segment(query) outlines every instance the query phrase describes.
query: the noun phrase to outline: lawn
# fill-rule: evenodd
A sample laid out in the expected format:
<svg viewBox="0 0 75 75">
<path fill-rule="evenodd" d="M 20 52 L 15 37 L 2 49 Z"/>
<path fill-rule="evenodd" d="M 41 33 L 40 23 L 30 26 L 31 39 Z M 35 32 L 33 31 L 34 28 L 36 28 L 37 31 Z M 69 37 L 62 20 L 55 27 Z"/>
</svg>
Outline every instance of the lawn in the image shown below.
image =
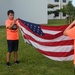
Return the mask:
<svg viewBox="0 0 75 75">
<path fill-rule="evenodd" d="M 56 20 L 48 20 L 48 25 L 55 25 L 53 26 L 63 25 L 67 24 L 67 20 L 65 19 L 61 20 L 63 19 L 58 19 Z"/>
<path fill-rule="evenodd" d="M 6 61 L 7 44 L 6 37 L 5 27 L 0 27 L 0 75 L 74 75 L 73 66 L 73 61 L 60 62 L 51 60 L 45 57 L 36 50 L 36 49 L 29 45 L 24 43 L 23 39 L 20 32 L 19 33 L 20 40 L 19 43 L 19 60 L 22 62 L 18 65 L 14 64 L 13 59 L 13 55 L 12 53 L 11 60 L 12 66 L 10 68 L 5 65 Z M 65 20 L 51 20 L 48 25 L 61 25 L 65 24 Z"/>
</svg>

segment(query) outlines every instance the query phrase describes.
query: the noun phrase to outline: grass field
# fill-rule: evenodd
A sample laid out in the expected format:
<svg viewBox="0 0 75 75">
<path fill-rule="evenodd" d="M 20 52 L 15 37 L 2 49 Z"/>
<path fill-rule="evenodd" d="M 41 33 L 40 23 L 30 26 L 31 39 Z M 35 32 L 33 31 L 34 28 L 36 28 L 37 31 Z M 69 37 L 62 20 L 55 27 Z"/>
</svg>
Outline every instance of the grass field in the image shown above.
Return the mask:
<svg viewBox="0 0 75 75">
<path fill-rule="evenodd" d="M 73 66 L 73 61 L 67 62 L 69 61 L 64 62 L 60 62 L 51 60 L 45 57 L 36 50 L 36 49 L 29 45 L 24 43 L 23 39 L 21 35 L 21 33 L 19 33 L 20 40 L 19 47 L 19 60 L 22 62 L 18 65 L 14 64 L 13 61 L 13 55 L 12 53 L 11 60 L 12 65 L 9 69 L 5 64 L 6 60 L 7 44 L 6 37 L 5 27 L 0 27 L 0 75 L 74 75 Z M 65 24 L 65 20 L 51 20 L 48 25 L 59 25 L 63 24 L 61 25 Z"/>
<path fill-rule="evenodd" d="M 58 19 L 56 20 L 48 20 L 48 25 L 55 25 L 53 26 L 63 25 L 67 24 L 67 20 L 65 19 L 61 20 L 63 19 Z"/>
</svg>

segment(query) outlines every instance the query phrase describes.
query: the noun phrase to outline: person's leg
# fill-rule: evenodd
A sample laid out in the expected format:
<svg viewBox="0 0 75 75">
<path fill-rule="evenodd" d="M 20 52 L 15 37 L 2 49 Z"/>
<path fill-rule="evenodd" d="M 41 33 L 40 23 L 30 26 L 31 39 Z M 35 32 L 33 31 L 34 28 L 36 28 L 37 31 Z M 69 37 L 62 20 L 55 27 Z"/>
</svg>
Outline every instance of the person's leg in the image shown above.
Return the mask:
<svg viewBox="0 0 75 75">
<path fill-rule="evenodd" d="M 13 44 L 12 46 L 13 41 L 11 40 L 7 40 L 8 48 L 8 50 L 6 58 L 6 65 L 9 66 L 10 66 L 10 60 L 11 54 L 13 50 L 12 47 L 13 49 Z"/>
<path fill-rule="evenodd" d="M 14 43 L 14 62 L 18 64 L 19 63 L 18 58 L 18 40 L 15 40 Z"/>
<path fill-rule="evenodd" d="M 10 62 L 11 52 L 7 52 L 7 58 L 6 62 Z"/>
<path fill-rule="evenodd" d="M 16 51 L 14 51 L 14 63 L 19 64 L 21 62 L 19 61 L 18 60 L 18 52 Z"/>
<path fill-rule="evenodd" d="M 14 61 L 17 61 L 18 59 L 18 52 L 16 51 L 14 51 Z"/>
<path fill-rule="evenodd" d="M 11 52 L 7 52 L 7 54 L 6 65 L 10 67 L 11 66 L 10 62 Z"/>
</svg>

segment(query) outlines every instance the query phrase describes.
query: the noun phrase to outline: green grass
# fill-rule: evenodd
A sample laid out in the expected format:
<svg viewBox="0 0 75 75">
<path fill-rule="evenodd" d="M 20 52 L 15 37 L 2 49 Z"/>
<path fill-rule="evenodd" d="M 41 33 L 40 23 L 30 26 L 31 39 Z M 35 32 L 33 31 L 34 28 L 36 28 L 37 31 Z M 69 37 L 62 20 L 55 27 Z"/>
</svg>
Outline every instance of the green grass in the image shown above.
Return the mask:
<svg viewBox="0 0 75 75">
<path fill-rule="evenodd" d="M 61 20 L 63 19 L 58 19 L 56 20 L 48 20 L 48 25 L 56 26 L 60 25 L 58 26 L 63 25 L 67 24 L 67 20 L 65 19 Z"/>
<path fill-rule="evenodd" d="M 18 65 L 14 64 L 13 61 L 13 55 L 12 53 L 11 60 L 12 65 L 9 69 L 5 64 L 6 60 L 7 44 L 6 37 L 5 27 L 0 27 L 0 75 L 74 75 L 73 66 L 73 61 L 67 62 L 69 61 L 64 62 L 60 62 L 51 60 L 45 57 L 36 50 L 36 49 L 29 45 L 24 43 L 23 39 L 21 35 L 21 33 L 19 33 L 20 40 L 19 47 L 19 60 L 22 62 Z M 58 20 L 53 21 L 49 21 L 49 25 L 57 25 L 64 24 L 63 20 L 61 20 L 63 22 L 58 21 L 60 20 Z"/>
</svg>

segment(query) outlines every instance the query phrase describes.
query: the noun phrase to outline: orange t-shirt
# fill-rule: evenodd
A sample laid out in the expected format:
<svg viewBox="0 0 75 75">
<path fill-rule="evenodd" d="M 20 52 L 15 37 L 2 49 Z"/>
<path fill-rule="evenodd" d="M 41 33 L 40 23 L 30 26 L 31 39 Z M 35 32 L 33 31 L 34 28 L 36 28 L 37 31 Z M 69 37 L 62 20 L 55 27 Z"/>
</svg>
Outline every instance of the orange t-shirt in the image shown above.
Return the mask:
<svg viewBox="0 0 75 75">
<path fill-rule="evenodd" d="M 70 38 L 74 39 L 74 65 L 75 63 L 75 25 L 73 28 L 69 29 L 66 33 Z"/>
<path fill-rule="evenodd" d="M 19 39 L 18 34 L 18 29 L 14 30 L 7 28 L 15 21 L 13 20 L 8 20 L 10 19 L 6 20 L 5 24 L 6 26 L 6 32 L 7 40 L 18 40 Z M 16 21 L 16 25 L 19 25 L 17 23 Z"/>
</svg>

